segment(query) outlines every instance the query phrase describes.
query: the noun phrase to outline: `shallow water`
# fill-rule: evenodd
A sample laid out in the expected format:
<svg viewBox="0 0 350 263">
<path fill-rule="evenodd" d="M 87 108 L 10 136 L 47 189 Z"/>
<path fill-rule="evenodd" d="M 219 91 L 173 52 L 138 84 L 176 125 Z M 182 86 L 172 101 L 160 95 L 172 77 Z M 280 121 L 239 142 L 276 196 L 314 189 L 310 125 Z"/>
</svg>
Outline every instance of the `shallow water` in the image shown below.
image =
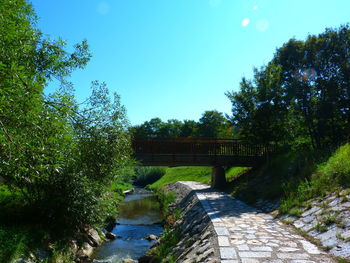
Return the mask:
<svg viewBox="0 0 350 263">
<path fill-rule="evenodd" d="M 136 189 L 134 193 L 127 196 L 119 206 L 119 217 L 117 221 L 118 223 L 111 232 L 119 236 L 116 240 L 104 243 L 103 245 L 96 250 L 93 262 L 104 263 L 117 263 L 122 262 L 122 259 L 127 258 L 137 259 L 141 256 L 153 245 L 154 241 L 145 240 L 145 238 L 151 234 L 159 236 L 163 229 L 160 223 L 162 219 L 159 204 L 155 196 L 149 191 L 142 189 Z"/>
</svg>

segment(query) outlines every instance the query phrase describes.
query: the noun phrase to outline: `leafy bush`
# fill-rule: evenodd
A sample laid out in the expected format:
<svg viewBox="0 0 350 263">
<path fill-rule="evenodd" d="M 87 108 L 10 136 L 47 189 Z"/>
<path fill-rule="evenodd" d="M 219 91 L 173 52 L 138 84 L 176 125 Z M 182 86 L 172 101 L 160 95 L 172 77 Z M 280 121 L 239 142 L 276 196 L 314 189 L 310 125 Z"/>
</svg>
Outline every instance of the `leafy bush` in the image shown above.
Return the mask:
<svg viewBox="0 0 350 263">
<path fill-rule="evenodd" d="M 311 198 L 325 195 L 326 193 L 334 191 L 338 189 L 345 188 L 350 186 L 350 144 L 345 144 L 338 149 L 327 161 L 319 165 L 316 170 L 312 175 L 310 179 L 307 178 L 303 180 L 294 182 L 294 185 L 286 185 L 285 187 L 286 197 L 281 204 L 280 211 L 283 213 L 287 213 L 294 207 L 302 206 L 305 201 Z"/>
<path fill-rule="evenodd" d="M 131 148 L 125 109 L 120 103 L 119 95 L 111 96 L 105 84 L 96 81 L 92 82 L 92 94 L 84 103 L 79 104 L 75 101 L 72 84 L 66 80 L 74 69 L 85 67 L 91 57 L 86 40 L 75 45 L 72 54 L 66 51 L 64 42 L 60 40 L 55 41 L 44 38 L 42 33 L 35 27 L 37 19 L 31 5 L 24 0 L 0 1 L 0 88 L 0 173 L 9 188 L 2 190 L 0 212 L 6 210 L 14 222 L 22 218 L 50 230 L 52 234 L 65 233 L 71 234 L 73 230 L 100 223 L 115 210 L 114 200 L 110 196 L 110 184 L 118 179 L 125 178 L 124 170 L 130 163 Z M 61 87 L 51 95 L 44 95 L 44 87 L 54 78 L 60 81 Z M 1 202 L 6 199 L 11 202 Z"/>
<path fill-rule="evenodd" d="M 141 186 L 145 186 L 153 183 L 160 179 L 166 172 L 166 167 L 136 167 L 135 169 L 134 184 Z"/>
</svg>

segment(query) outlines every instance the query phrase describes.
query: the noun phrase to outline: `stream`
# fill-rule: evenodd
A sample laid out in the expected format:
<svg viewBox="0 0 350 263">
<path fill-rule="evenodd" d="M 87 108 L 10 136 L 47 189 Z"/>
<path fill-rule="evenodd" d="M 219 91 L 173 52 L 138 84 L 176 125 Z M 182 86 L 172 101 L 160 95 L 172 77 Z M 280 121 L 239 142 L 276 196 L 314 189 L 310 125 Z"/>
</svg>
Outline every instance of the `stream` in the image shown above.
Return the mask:
<svg viewBox="0 0 350 263">
<path fill-rule="evenodd" d="M 136 188 L 134 192 L 126 197 L 119 205 L 119 217 L 117 220 L 117 224 L 111 232 L 117 235 L 117 239 L 113 241 L 107 241 L 98 248 L 93 255 L 94 263 L 120 263 L 123 259 L 128 258 L 136 260 L 141 256 L 153 245 L 155 241 L 149 241 L 145 238 L 151 234 L 159 236 L 163 230 L 161 223 L 162 219 L 160 208 L 156 196 L 151 192 L 141 188 Z"/>
</svg>

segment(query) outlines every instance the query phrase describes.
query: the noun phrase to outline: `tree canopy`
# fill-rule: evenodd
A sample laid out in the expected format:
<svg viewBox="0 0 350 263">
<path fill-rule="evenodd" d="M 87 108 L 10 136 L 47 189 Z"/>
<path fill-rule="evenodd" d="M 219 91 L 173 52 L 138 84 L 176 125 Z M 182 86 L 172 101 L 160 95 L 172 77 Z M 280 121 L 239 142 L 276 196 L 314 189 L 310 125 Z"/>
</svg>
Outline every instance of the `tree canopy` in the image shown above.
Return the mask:
<svg viewBox="0 0 350 263">
<path fill-rule="evenodd" d="M 168 120 L 167 122 L 163 122 L 160 118 L 154 118 L 149 121 L 145 121 L 143 124 L 134 126 L 130 129 L 132 134 L 136 138 L 144 138 L 148 137 L 153 138 L 233 138 L 232 130 L 233 132 L 232 125 L 229 120 L 224 117 L 223 113 L 222 113 L 215 110 L 211 111 L 205 111 L 202 115 L 198 122 L 191 120 L 184 120 L 183 122 L 175 119 Z"/>
<path fill-rule="evenodd" d="M 52 40 L 45 37 L 36 27 L 37 18 L 30 4 L 23 0 L 0 0 L 0 149 L 0 174 L 12 191 L 23 194 L 22 206 L 30 207 L 35 221 L 42 222 L 51 227 L 65 226 L 69 229 L 92 224 L 104 219 L 112 210 L 113 205 L 107 202 L 108 185 L 120 175 L 121 171 L 130 161 L 130 140 L 127 131 L 128 124 L 125 111 L 117 95 L 111 96 L 104 83 L 92 82 L 92 94 L 82 105 L 75 102 L 73 85 L 66 80 L 75 69 L 85 67 L 91 57 L 86 40 L 74 46 L 73 52 L 66 51 L 66 43 L 62 40 Z M 47 84 L 54 79 L 59 80 L 60 86 L 52 95 L 45 95 L 44 90 Z"/>
<path fill-rule="evenodd" d="M 304 41 L 299 41 L 295 39 L 290 40 L 277 50 L 272 60 L 265 66 L 260 69 L 256 69 L 253 80 L 242 79 L 240 91 L 226 93 L 232 104 L 232 120 L 239 130 L 240 136 L 253 142 L 271 143 L 283 145 L 287 144 L 297 148 L 327 148 L 333 145 L 338 145 L 348 139 L 350 134 L 350 29 L 347 24 L 337 29 L 329 29 L 317 36 L 311 35 Z"/>
</svg>

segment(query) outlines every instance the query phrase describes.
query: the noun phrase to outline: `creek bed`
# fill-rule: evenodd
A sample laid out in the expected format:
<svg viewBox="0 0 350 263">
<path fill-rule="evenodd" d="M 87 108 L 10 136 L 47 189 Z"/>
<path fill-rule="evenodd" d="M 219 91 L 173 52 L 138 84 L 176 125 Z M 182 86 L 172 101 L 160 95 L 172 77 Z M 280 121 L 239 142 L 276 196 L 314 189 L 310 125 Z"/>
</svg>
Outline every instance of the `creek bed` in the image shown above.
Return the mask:
<svg viewBox="0 0 350 263">
<path fill-rule="evenodd" d="M 163 230 L 161 223 L 162 219 L 161 213 L 158 201 L 155 195 L 151 192 L 141 188 L 136 188 L 134 193 L 129 195 L 120 203 L 118 223 L 111 232 L 119 237 L 113 241 L 106 242 L 98 248 L 93 256 L 95 263 L 119 263 L 126 258 L 130 258 L 136 260 L 141 256 L 153 245 L 155 241 L 149 241 L 144 239 L 151 234 L 159 236 Z"/>
</svg>

